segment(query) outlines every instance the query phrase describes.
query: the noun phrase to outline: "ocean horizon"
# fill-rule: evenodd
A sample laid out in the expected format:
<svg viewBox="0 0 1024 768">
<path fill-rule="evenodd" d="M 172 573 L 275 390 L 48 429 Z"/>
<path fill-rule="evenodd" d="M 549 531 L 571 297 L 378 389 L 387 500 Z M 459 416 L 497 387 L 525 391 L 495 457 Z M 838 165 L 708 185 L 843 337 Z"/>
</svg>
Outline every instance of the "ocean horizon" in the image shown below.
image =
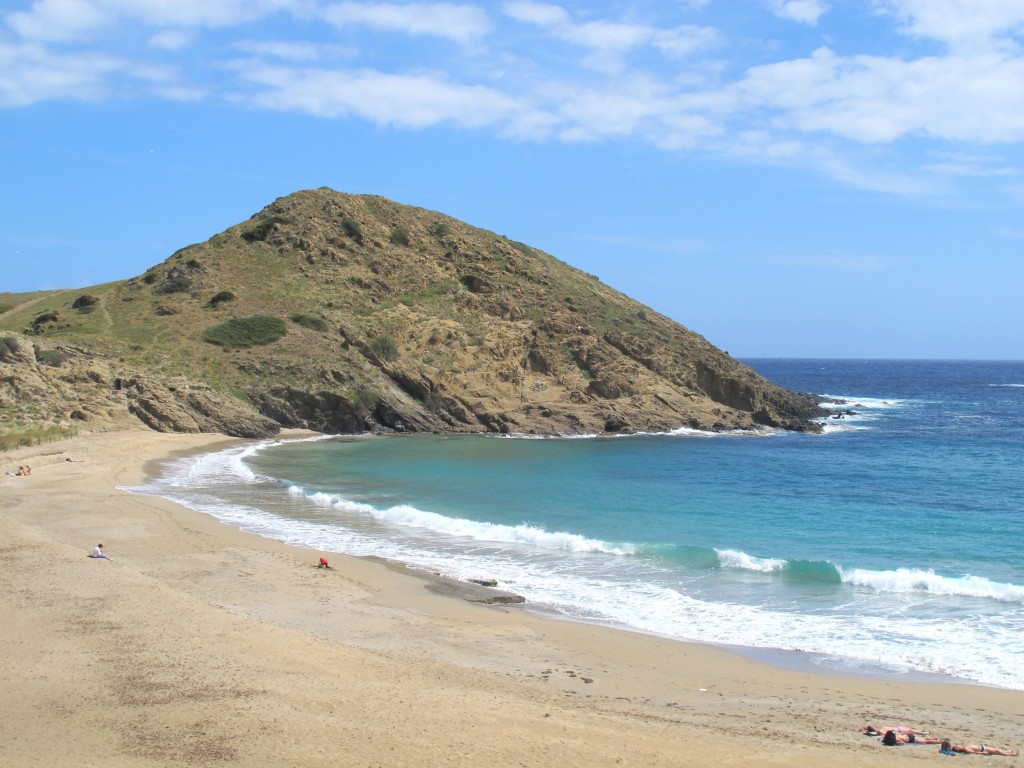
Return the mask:
<svg viewBox="0 0 1024 768">
<path fill-rule="evenodd" d="M 164 496 L 242 529 L 307 548 L 393 560 L 458 579 L 493 578 L 534 607 L 571 619 L 740 649 L 760 658 L 793 659 L 822 671 L 954 679 L 1024 690 L 1024 568 L 1020 558 L 1024 524 L 1024 361 L 744 359 L 761 374 L 788 388 L 845 401 L 840 415 L 825 419 L 823 435 L 767 430 L 710 434 L 686 428 L 663 434 L 551 438 L 481 435 L 344 436 L 245 443 L 216 453 L 170 459 L 136 491 Z"/>
</svg>

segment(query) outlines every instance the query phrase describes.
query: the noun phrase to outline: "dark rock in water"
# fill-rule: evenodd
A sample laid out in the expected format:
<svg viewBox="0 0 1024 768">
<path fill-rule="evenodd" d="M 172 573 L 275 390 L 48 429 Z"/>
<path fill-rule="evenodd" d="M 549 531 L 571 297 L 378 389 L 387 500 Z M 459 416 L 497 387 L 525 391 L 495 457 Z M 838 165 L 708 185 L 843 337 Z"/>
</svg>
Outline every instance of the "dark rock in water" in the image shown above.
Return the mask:
<svg viewBox="0 0 1024 768">
<path fill-rule="evenodd" d="M 469 579 L 468 581 L 475 584 L 478 584 L 485 587 L 496 587 L 498 582 L 494 579 Z"/>
<path fill-rule="evenodd" d="M 496 593 L 485 599 L 474 601 L 477 602 L 482 602 L 486 604 L 520 604 L 525 603 L 525 598 L 519 595 L 511 593 L 503 593 Z"/>
<path fill-rule="evenodd" d="M 520 604 L 525 602 L 525 598 L 519 595 L 486 587 L 474 583 L 462 582 L 441 578 L 436 580 L 432 580 L 426 584 L 427 589 L 436 594 L 459 598 L 471 602 L 486 604 Z"/>
</svg>

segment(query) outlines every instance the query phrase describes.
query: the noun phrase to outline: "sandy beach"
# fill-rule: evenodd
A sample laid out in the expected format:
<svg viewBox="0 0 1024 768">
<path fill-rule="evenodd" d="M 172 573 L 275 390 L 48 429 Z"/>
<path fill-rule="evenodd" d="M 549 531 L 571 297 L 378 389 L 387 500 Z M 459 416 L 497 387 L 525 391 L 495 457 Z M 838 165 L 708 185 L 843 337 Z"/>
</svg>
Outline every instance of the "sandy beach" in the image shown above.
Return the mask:
<svg viewBox="0 0 1024 768">
<path fill-rule="evenodd" d="M 445 593 L 445 584 L 395 565 L 293 547 L 239 531 L 169 501 L 117 490 L 141 482 L 146 462 L 180 451 L 214 450 L 230 442 L 220 435 L 173 435 L 137 431 L 89 435 L 0 455 L 0 554 L 4 620 L 0 638 L 5 695 L 0 700 L 0 766 L 124 766 L 215 765 L 262 766 L 671 766 L 680 765 L 891 766 L 946 759 L 931 744 L 888 749 L 859 731 L 866 722 L 911 724 L 950 739 L 1020 749 L 1024 743 L 1024 692 L 958 684 L 867 679 L 781 669 L 715 647 L 683 643 L 546 617 L 519 606 L 485 605 Z M 1020 757 L 991 757 L 1000 766 L 1024 765 Z M 100 541 L 111 560 L 86 557 Z M 26 462 L 34 470 L 27 478 L 7 475 Z M 330 558 L 332 570 L 314 568 L 320 555 Z"/>
</svg>

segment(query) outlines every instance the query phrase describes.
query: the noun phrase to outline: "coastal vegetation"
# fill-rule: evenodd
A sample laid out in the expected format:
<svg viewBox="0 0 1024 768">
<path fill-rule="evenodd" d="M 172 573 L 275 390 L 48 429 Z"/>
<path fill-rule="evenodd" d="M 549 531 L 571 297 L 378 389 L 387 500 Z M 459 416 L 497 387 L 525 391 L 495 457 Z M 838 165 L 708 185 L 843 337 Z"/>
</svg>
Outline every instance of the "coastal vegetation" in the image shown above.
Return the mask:
<svg viewBox="0 0 1024 768">
<path fill-rule="evenodd" d="M 283 319 L 263 315 L 243 318 L 235 318 L 205 330 L 200 337 L 209 343 L 231 348 L 242 348 L 269 344 L 283 337 L 288 331 Z"/>
<path fill-rule="evenodd" d="M 300 313 L 294 313 L 288 318 L 294 323 L 303 327 L 316 331 L 323 332 L 328 329 L 328 325 L 322 318 Z"/>
<path fill-rule="evenodd" d="M 211 297 L 209 303 L 211 307 L 215 308 L 224 303 L 233 301 L 237 298 L 231 291 L 220 291 Z"/>
</svg>

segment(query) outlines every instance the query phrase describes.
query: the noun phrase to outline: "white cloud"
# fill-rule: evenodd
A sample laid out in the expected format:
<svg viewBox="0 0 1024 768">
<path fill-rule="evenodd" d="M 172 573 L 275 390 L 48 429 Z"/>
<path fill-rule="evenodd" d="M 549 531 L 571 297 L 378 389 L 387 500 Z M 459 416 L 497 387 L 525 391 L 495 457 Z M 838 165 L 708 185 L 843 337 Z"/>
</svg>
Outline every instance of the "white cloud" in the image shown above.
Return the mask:
<svg viewBox="0 0 1024 768">
<path fill-rule="evenodd" d="M 155 94 L 170 101 L 185 102 L 197 102 L 207 100 L 210 95 L 207 91 L 199 88 L 184 86 L 166 85 L 168 86 L 156 86 L 151 90 Z"/>
<path fill-rule="evenodd" d="M 157 27 L 185 28 L 190 27 L 222 27 L 250 22 L 287 9 L 301 14 L 311 0 L 36 0 L 28 11 L 10 13 L 5 18 L 6 23 L 24 40 L 58 41 L 88 39 L 101 29 L 112 26 L 119 20 L 131 20 Z"/>
<path fill-rule="evenodd" d="M 94 0 L 98 5 L 120 17 L 136 20 L 154 26 L 189 27 L 224 27 L 250 22 L 283 11 L 301 12 L 307 5 L 307 0 Z"/>
<path fill-rule="evenodd" d="M 815 25 L 820 17 L 826 10 L 825 3 L 820 0 L 771 0 L 770 4 L 773 12 L 781 18 L 799 22 L 811 25 Z"/>
<path fill-rule="evenodd" d="M 528 112 L 520 102 L 500 92 L 481 86 L 467 86 L 426 75 L 393 75 L 371 70 L 352 71 L 274 67 L 246 67 L 240 73 L 243 78 L 266 89 L 254 95 L 253 102 L 259 106 L 280 110 L 294 110 L 322 116 L 358 116 L 378 124 L 414 128 L 421 128 L 446 123 L 472 128 L 506 125 L 515 121 L 520 113 Z"/>
<path fill-rule="evenodd" d="M 1011 167 L 992 168 L 964 163 L 954 163 L 948 162 L 928 164 L 922 167 L 922 170 L 942 176 L 975 177 L 1020 176 L 1022 170 Z"/>
<path fill-rule="evenodd" d="M 39 0 L 31 6 L 30 10 L 8 14 L 5 18 L 6 23 L 25 40 L 48 41 L 62 41 L 78 39 L 89 35 L 111 22 L 109 15 L 101 11 L 90 0 Z"/>
<path fill-rule="evenodd" d="M 424 35 L 445 38 L 461 43 L 468 43 L 480 39 L 490 31 L 491 23 L 486 13 L 474 6 L 441 2 L 437 3 L 412 3 L 402 4 L 380 3 L 343 2 L 325 9 L 324 17 L 328 22 L 337 26 L 354 25 L 365 25 L 386 31 L 399 32 L 412 35 Z"/>
<path fill-rule="evenodd" d="M 516 20 L 545 27 L 556 27 L 568 25 L 571 19 L 567 11 L 559 6 L 534 2 L 527 0 L 516 0 L 504 3 L 503 10 L 506 15 Z"/>
<path fill-rule="evenodd" d="M 969 58 L 925 58 L 911 61 L 873 56 L 841 57 L 823 47 L 807 59 L 794 60 L 752 68 L 737 86 L 750 105 L 771 109 L 776 126 L 808 133 L 824 132 L 860 142 L 889 142 L 913 134 L 960 141 L 1007 142 L 1024 140 L 1024 101 L 1020 97 L 1020 83 L 1024 82 L 1024 58 L 1006 59 L 994 54 Z"/>
<path fill-rule="evenodd" d="M 312 0 L 25 0 L 27 10 L 3 16 L 8 28 L 24 42 L 0 47 L 0 104 L 11 107 L 52 99 L 98 99 L 144 92 L 175 100 L 232 100 L 263 108 L 359 119 L 411 129 L 444 124 L 490 131 L 514 139 L 577 141 L 633 140 L 672 151 L 693 149 L 734 155 L 749 161 L 806 165 L 853 186 L 901 194 L 931 194 L 958 176 L 1009 176 L 1013 164 L 930 156 L 917 168 L 921 152 L 902 158 L 885 152 L 887 144 L 910 139 L 965 145 L 1006 144 L 1024 141 L 1024 54 L 1014 37 L 1024 29 L 1024 0 L 872 0 L 873 8 L 910 35 L 950 43 L 948 53 L 914 58 L 911 40 L 897 54 L 841 55 L 826 47 L 805 56 L 748 66 L 723 46 L 715 61 L 679 62 L 721 44 L 724 34 L 708 26 L 659 26 L 579 14 L 555 3 L 508 0 L 492 21 L 482 5 L 450 2 L 340 2 L 318 9 Z M 421 45 L 421 40 L 405 39 L 385 51 L 388 70 L 368 68 L 370 52 L 324 43 L 322 35 L 337 34 L 325 22 L 417 37 L 433 37 L 465 44 L 487 40 L 488 50 Z M 757 7 L 812 25 L 827 11 L 827 0 L 764 0 Z M 127 51 L 146 43 L 163 69 L 108 53 L 123 42 Z M 260 61 L 226 63 L 224 51 L 241 51 Z M 344 58 L 368 67 L 334 70 Z M 276 25 L 275 12 L 302 23 Z M 216 35 L 199 35 L 202 27 L 225 27 Z M 81 49 L 92 38 L 101 39 L 93 53 Z M 265 26 L 229 29 L 263 19 Z M 837 42 L 845 49 L 857 42 L 853 38 Z M 195 73 L 195 80 L 185 81 L 178 72 Z"/>
<path fill-rule="evenodd" d="M 923 170 L 939 175 L 967 177 L 999 177 L 1020 176 L 1024 175 L 1024 168 L 1018 168 L 1008 164 L 1006 159 L 1001 157 L 958 152 L 931 153 L 935 160 L 923 166 Z"/>
<path fill-rule="evenodd" d="M 944 42 L 957 49 L 989 50 L 1000 40 L 1009 48 L 1019 51 L 1019 45 L 1009 40 L 1013 36 L 1020 36 L 1024 31 L 1024 4 L 1019 0 L 875 0 L 877 5 L 882 11 L 893 15 L 903 22 L 904 32 Z"/>
<path fill-rule="evenodd" d="M 563 123 L 559 134 L 564 141 L 589 141 L 634 135 L 645 122 L 656 118 L 663 105 L 651 94 L 636 94 L 624 89 L 581 91 L 572 95 L 562 102 L 557 111 Z"/>
<path fill-rule="evenodd" d="M 711 48 L 718 45 L 722 42 L 722 36 L 718 31 L 710 27 L 691 26 L 687 25 L 668 30 L 657 30 L 652 36 L 651 41 L 653 45 L 667 55 L 678 58 L 690 56 L 699 51 Z"/>
<path fill-rule="evenodd" d="M 342 46 L 305 42 L 254 40 L 242 40 L 231 44 L 233 49 L 265 58 L 275 58 L 290 61 L 314 61 L 326 58 L 351 58 L 357 55 L 356 50 Z"/>
<path fill-rule="evenodd" d="M 921 179 L 915 172 L 887 169 L 880 158 L 869 162 L 839 154 L 831 145 L 801 137 L 793 138 L 763 130 L 741 130 L 724 134 L 712 149 L 718 153 L 735 156 L 748 162 L 770 165 L 799 165 L 816 171 L 854 188 L 902 196 L 916 196 L 935 195 L 945 189 L 931 179 Z"/>
<path fill-rule="evenodd" d="M 108 94 L 107 81 L 109 75 L 127 70 L 128 62 L 119 58 L 101 54 L 82 54 L 66 55 L 56 54 L 35 43 L 12 45 L 0 44 L 0 106 L 24 106 L 48 100 L 63 99 L 88 101 L 102 98 Z"/>
<path fill-rule="evenodd" d="M 613 52 L 623 52 L 649 41 L 653 36 L 653 30 L 642 26 L 597 21 L 574 25 L 566 25 L 561 34 L 564 39 L 585 47 L 597 50 Z"/>
<path fill-rule="evenodd" d="M 167 29 L 156 33 L 151 36 L 148 41 L 149 46 L 155 48 L 168 51 L 178 51 L 190 45 L 195 40 L 195 33 L 192 31 L 188 31 L 176 29 Z"/>
<path fill-rule="evenodd" d="M 602 20 L 574 23 L 568 12 L 560 6 L 538 3 L 527 0 L 513 0 L 503 5 L 506 15 L 515 20 L 540 26 L 556 38 L 575 44 L 589 51 L 585 63 L 593 69 L 611 73 L 621 71 L 624 67 L 623 57 L 633 49 L 650 46 L 672 57 L 686 56 L 718 42 L 719 37 L 716 31 L 706 27 L 686 26 L 664 29 L 643 25 L 613 22 Z"/>
</svg>

